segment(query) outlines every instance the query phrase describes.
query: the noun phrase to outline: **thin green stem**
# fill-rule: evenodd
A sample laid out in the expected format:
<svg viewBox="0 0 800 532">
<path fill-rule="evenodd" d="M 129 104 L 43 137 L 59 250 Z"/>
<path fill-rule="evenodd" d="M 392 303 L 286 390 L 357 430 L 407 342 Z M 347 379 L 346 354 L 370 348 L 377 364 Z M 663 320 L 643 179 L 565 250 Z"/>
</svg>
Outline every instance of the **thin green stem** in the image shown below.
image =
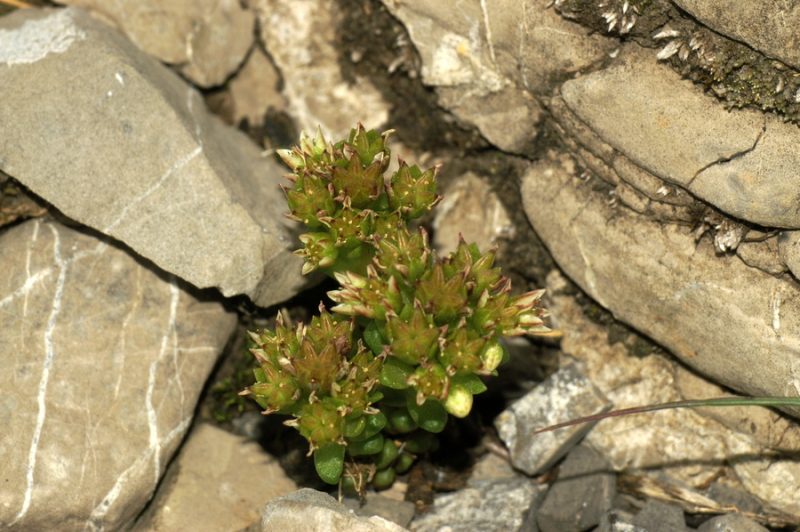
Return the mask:
<svg viewBox="0 0 800 532">
<path fill-rule="evenodd" d="M 553 425 L 536 430 L 534 434 L 548 432 L 562 428 L 598 421 L 609 418 L 631 415 L 661 410 L 683 408 L 744 406 L 754 406 L 777 407 L 787 406 L 800 408 L 800 397 L 724 397 L 718 398 L 695 400 L 687 400 L 627 408 L 588 416 Z"/>
</svg>

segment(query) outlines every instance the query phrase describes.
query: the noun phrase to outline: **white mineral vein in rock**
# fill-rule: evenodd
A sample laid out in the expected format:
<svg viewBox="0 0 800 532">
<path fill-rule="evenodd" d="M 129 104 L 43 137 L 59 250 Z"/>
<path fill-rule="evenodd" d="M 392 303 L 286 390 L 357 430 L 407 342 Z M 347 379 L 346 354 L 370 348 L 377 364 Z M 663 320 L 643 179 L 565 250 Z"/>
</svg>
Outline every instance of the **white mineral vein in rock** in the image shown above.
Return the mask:
<svg viewBox="0 0 800 532">
<path fill-rule="evenodd" d="M 100 531 L 104 530 L 103 519 L 120 495 L 124 486 L 132 475 L 145 465 L 153 454 L 154 450 L 152 447 L 148 447 L 130 466 L 119 475 L 115 483 L 106 495 L 101 501 L 93 510 L 86 524 L 85 528 L 91 530 Z M 170 444 L 173 439 L 177 436 L 184 433 L 192 421 L 192 414 L 179 423 L 176 427 L 163 437 L 160 443 L 162 446 Z"/>
<path fill-rule="evenodd" d="M 171 295 L 170 310 L 166 331 L 162 337 L 161 345 L 158 356 L 152 361 L 149 368 L 148 385 L 145 398 L 145 406 L 148 420 L 150 449 L 152 450 L 154 457 L 153 463 L 154 473 L 154 485 L 156 485 L 160 476 L 161 448 L 158 436 L 158 424 L 157 413 L 153 404 L 153 394 L 155 389 L 156 379 L 156 371 L 167 350 L 168 340 L 175 332 L 177 308 L 180 292 L 173 277 L 170 283 L 170 291 Z"/>
<path fill-rule="evenodd" d="M 68 264 L 61 256 L 60 234 L 51 224 L 49 227 L 54 237 L 53 251 L 54 260 L 59 269 L 51 310 L 44 336 L 45 355 L 37 395 L 37 403 L 38 411 L 31 445 L 29 449 L 26 471 L 26 486 L 22 506 L 10 525 L 15 523 L 26 515 L 30 506 L 33 488 L 34 475 L 38 448 L 46 415 L 46 398 L 51 368 L 55 357 L 55 347 L 53 339 L 53 334 L 58 316 L 60 312 Z"/>
<path fill-rule="evenodd" d="M 117 218 L 102 230 L 106 234 L 117 226 L 127 215 L 130 210 L 135 207 L 159 188 L 176 172 L 184 167 L 202 152 L 202 146 L 197 146 L 193 151 L 178 160 L 147 189 L 143 193 L 132 200 L 124 207 Z"/>
<path fill-rule="evenodd" d="M 35 63 L 51 53 L 62 53 L 68 50 L 74 42 L 83 40 L 87 37 L 84 32 L 75 25 L 70 10 L 59 10 L 46 17 L 27 21 L 14 30 L 0 30 L 0 64 L 10 65 Z"/>
</svg>

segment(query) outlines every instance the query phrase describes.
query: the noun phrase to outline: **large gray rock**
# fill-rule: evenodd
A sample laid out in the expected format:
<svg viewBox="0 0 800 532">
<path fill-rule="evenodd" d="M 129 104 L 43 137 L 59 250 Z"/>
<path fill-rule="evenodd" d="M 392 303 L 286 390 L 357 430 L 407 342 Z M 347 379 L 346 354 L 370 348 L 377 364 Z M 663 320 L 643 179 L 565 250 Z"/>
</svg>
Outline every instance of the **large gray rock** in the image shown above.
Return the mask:
<svg viewBox="0 0 800 532">
<path fill-rule="evenodd" d="M 618 62 L 609 67 L 564 83 L 560 93 L 568 109 L 607 145 L 621 153 L 641 168 L 670 184 L 682 187 L 732 216 L 769 227 L 800 228 L 800 189 L 795 171 L 800 163 L 800 157 L 793 148 L 800 142 L 800 129 L 775 117 L 748 110 L 726 110 L 712 98 L 668 67 L 658 64 L 650 53 L 633 47 L 621 54 Z M 597 156 L 604 159 L 597 146 L 585 146 Z"/>
<path fill-rule="evenodd" d="M 0 419 L 4 420 L 4 436 L 0 440 L 3 480 L 0 484 L 0 522 L 17 530 L 50 530 L 121 529 L 140 512 L 191 422 L 200 391 L 235 323 L 235 317 L 215 302 L 202 302 L 185 292 L 174 279 L 152 272 L 114 245 L 53 222 L 34 220 L 17 226 L 0 235 L 0 263 L 5 271 L 0 289 Z"/>
<path fill-rule="evenodd" d="M 560 17 L 553 9 L 548 9 L 549 1 L 520 2 L 509 0 L 490 2 L 475 0 L 464 2 L 443 2 L 384 0 L 384 4 L 405 26 L 422 59 L 421 75 L 423 82 L 437 89 L 440 104 L 451 111 L 462 120 L 476 126 L 485 138 L 503 150 L 519 153 L 527 152 L 535 135 L 542 110 L 535 96 L 548 93 L 555 79 L 562 79 L 599 60 L 616 47 L 616 42 L 598 35 L 588 35 L 585 29 Z"/>
<path fill-rule="evenodd" d="M 271 532 L 275 531 L 290 532 L 328 531 L 333 532 L 401 532 L 407 529 L 378 516 L 360 517 L 326 493 L 308 488 L 304 488 L 270 502 L 263 508 L 260 531 Z"/>
<path fill-rule="evenodd" d="M 302 131 L 313 132 L 319 126 L 326 135 L 342 139 L 358 121 L 369 129 L 383 127 L 388 119 L 389 105 L 368 79 L 358 78 L 351 84 L 344 79 L 339 64 L 339 52 L 335 46 L 336 28 L 341 16 L 338 6 L 333 0 L 254 0 L 251 5 L 258 15 L 261 37 L 282 76 L 283 94 L 288 102 L 288 112 Z M 369 23 L 365 19 L 365 31 Z"/>
<path fill-rule="evenodd" d="M 3 69 L 3 97 L 0 101 L 0 123 L 4 124 L 0 145 L 0 168 L 70 217 L 122 241 L 156 265 L 199 287 L 217 287 L 227 296 L 244 293 L 264 307 L 292 297 L 302 283 L 299 257 L 293 257 L 287 248 L 292 239 L 281 217 L 286 208 L 278 185 L 283 170 L 272 160 L 261 158 L 258 149 L 241 134 L 205 113 L 201 96 L 170 71 L 135 48 L 123 35 L 74 8 L 55 10 L 21 10 L 0 19 L 0 65 Z"/>
<path fill-rule="evenodd" d="M 170 465 L 146 515 L 138 520 L 135 529 L 148 532 L 184 530 L 240 530 L 257 523 L 260 517 L 259 510 L 271 499 L 291 493 L 297 488 L 294 481 L 287 477 L 277 460 L 266 453 L 259 444 L 206 423 L 194 427 L 177 457 Z"/>
<path fill-rule="evenodd" d="M 800 395 L 800 292 L 796 283 L 748 267 L 736 257 L 717 257 L 707 240 L 697 242 L 686 227 L 652 221 L 621 208 L 613 210 L 602 195 L 595 194 L 576 177 L 555 162 L 543 161 L 532 166 L 523 179 L 522 194 L 526 212 L 532 224 L 564 271 L 593 298 L 622 321 L 633 326 L 669 349 L 683 361 L 720 382 L 748 395 Z"/>
<path fill-rule="evenodd" d="M 705 25 L 722 34 L 745 43 L 771 57 L 779 59 L 796 68 L 800 68 L 800 37 L 796 30 L 800 22 L 800 12 L 794 2 L 776 2 L 772 0 L 749 0 L 745 2 L 738 0 L 673 0 L 673 2 Z"/>
<path fill-rule="evenodd" d="M 110 2 L 106 0 L 55 0 L 59 3 L 86 8 L 120 28 L 141 50 L 165 62 L 178 65 L 183 74 L 199 85 L 206 87 L 220 85 L 238 68 L 252 44 L 255 17 L 252 11 L 244 8 L 240 2 L 233 0 L 172 0 L 168 2 L 157 0 L 138 0 L 134 2 Z"/>
</svg>

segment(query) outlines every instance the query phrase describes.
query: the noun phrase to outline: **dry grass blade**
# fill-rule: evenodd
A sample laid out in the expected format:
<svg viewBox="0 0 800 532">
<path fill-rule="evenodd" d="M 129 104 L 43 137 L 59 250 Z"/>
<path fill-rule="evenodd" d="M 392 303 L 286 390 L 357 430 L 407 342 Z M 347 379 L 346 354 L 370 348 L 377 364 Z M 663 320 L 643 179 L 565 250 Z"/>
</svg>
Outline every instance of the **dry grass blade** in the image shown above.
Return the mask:
<svg viewBox="0 0 800 532">
<path fill-rule="evenodd" d="M 8 5 L 9 6 L 19 8 L 30 8 L 34 6 L 25 2 L 21 0 L 0 0 L 0 4 Z"/>
<path fill-rule="evenodd" d="M 716 514 L 737 513 L 763 524 L 775 527 L 796 526 L 800 525 L 800 518 L 773 510 L 766 510 L 762 513 L 753 513 L 731 505 L 722 505 L 696 491 L 686 487 L 640 475 L 622 474 L 619 480 L 619 485 L 621 490 L 631 494 L 677 504 L 689 513 Z"/>
</svg>

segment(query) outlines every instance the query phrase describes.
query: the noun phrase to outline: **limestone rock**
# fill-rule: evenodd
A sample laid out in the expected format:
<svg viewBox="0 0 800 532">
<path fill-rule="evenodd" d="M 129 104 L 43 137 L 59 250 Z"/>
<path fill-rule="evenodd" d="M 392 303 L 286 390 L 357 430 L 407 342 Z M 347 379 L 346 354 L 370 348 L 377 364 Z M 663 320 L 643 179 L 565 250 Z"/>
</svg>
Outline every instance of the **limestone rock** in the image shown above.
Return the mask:
<svg viewBox="0 0 800 532">
<path fill-rule="evenodd" d="M 514 227 L 503 204 L 487 182 L 469 171 L 442 190 L 443 200 L 436 210 L 433 224 L 434 230 L 434 244 L 442 257 L 455 250 L 458 244 L 460 235 L 468 242 L 475 242 L 481 250 L 487 250 L 496 244 L 496 238 L 504 236 L 513 237 Z"/>
<path fill-rule="evenodd" d="M 246 137 L 207 114 L 199 94 L 166 68 L 141 52 L 116 31 L 75 8 L 56 10 L 20 10 L 0 19 L 0 62 L 3 69 L 4 94 L 0 106 L 3 134 L 0 140 L 0 167 L 69 217 L 122 241 L 163 269 L 201 288 L 216 286 L 227 296 L 246 293 L 258 304 L 268 306 L 291 297 L 303 282 L 299 273 L 301 261 L 287 249 L 292 239 L 281 215 L 286 209 L 278 184 L 284 171 L 272 160 L 261 158 L 259 151 Z M 36 96 L 31 98 L 30 87 L 36 87 Z"/>
<path fill-rule="evenodd" d="M 763 240 L 743 241 L 736 248 L 736 253 L 743 262 L 749 266 L 753 267 L 774 275 L 779 275 L 787 271 L 787 266 L 780 256 L 780 246 L 778 242 L 778 238 L 767 238 Z"/>
<path fill-rule="evenodd" d="M 278 88 L 280 81 L 280 75 L 269 59 L 259 47 L 255 47 L 241 69 L 231 81 L 229 87 L 230 94 L 233 104 L 233 119 L 235 124 L 247 118 L 250 125 L 257 125 L 262 123 L 266 111 L 271 107 L 281 110 L 285 108 L 286 103 Z"/>
<path fill-rule="evenodd" d="M 591 428 L 592 424 L 580 425 L 534 435 L 535 430 L 564 421 L 603 412 L 610 408 L 611 404 L 575 366 L 569 365 L 553 374 L 522 398 L 514 403 L 496 418 L 495 425 L 499 435 L 508 448 L 513 466 L 530 475 L 536 475 L 546 470 L 567 453 Z"/>
<path fill-rule="evenodd" d="M 352 85 L 344 80 L 338 62 L 338 53 L 334 43 L 339 14 L 337 4 L 332 0 L 256 0 L 250 3 L 258 16 L 262 39 L 282 76 L 283 82 L 283 94 L 288 102 L 288 111 L 301 130 L 312 132 L 319 126 L 326 135 L 338 138 L 346 136 L 357 121 L 367 128 L 379 128 L 387 122 L 389 106 L 377 89 L 367 79 L 357 79 Z"/>
<path fill-rule="evenodd" d="M 258 444 L 204 422 L 193 429 L 177 457 L 170 466 L 146 515 L 138 520 L 135 530 L 144 531 L 205 530 L 240 530 L 259 522 L 259 509 L 271 499 L 291 493 L 297 488 L 293 480 L 287 477 L 275 458 L 270 457 Z"/>
<path fill-rule="evenodd" d="M 534 96 L 548 93 L 554 79 L 572 74 L 600 59 L 617 45 L 614 41 L 598 35 L 587 36 L 586 31 L 578 25 L 564 20 L 543 0 L 531 2 L 497 1 L 440 2 L 384 0 L 384 4 L 405 26 L 422 59 L 421 77 L 424 83 L 437 89 L 440 103 L 466 122 L 475 125 L 485 138 L 503 150 L 518 153 L 529 151 L 542 111 Z"/>
<path fill-rule="evenodd" d="M 800 158 L 791 147 L 800 142 L 800 129 L 775 117 L 748 110 L 726 110 L 689 81 L 667 67 L 658 64 L 649 52 L 629 47 L 613 66 L 564 83 L 560 92 L 567 107 L 609 146 L 623 154 L 637 165 L 668 183 L 680 186 L 732 216 L 769 227 L 800 227 L 800 192 L 794 170 L 800 163 Z"/>
<path fill-rule="evenodd" d="M 220 85 L 241 63 L 253 42 L 254 14 L 241 6 L 237 0 L 173 0 L 166 2 L 155 0 L 139 0 L 135 2 L 111 2 L 104 0 L 55 0 L 59 3 L 86 8 L 120 28 L 141 50 L 167 63 L 179 65 L 184 75 L 203 87 Z"/>
<path fill-rule="evenodd" d="M 586 530 L 598 525 L 603 515 L 611 509 L 613 499 L 616 494 L 616 477 L 609 469 L 602 456 L 585 445 L 579 445 L 570 452 L 559 468 L 558 478 L 551 486 L 541 505 L 536 512 L 536 520 L 541 532 L 559 532 L 565 530 Z"/>
<path fill-rule="evenodd" d="M 530 507 L 535 505 L 546 488 L 525 477 L 509 479 L 476 481 L 468 487 L 453 493 L 436 495 L 432 510 L 412 521 L 410 529 L 415 532 L 436 532 L 440 531 L 459 532 L 485 531 L 492 532 L 519 530 L 528 530 L 522 526 L 526 513 Z"/>
<path fill-rule="evenodd" d="M 0 522 L 17 529 L 46 530 L 122 529 L 140 512 L 191 422 L 200 391 L 235 323 L 235 318 L 215 302 L 202 302 L 184 291 L 176 280 L 150 271 L 113 244 L 55 223 L 36 219 L 12 228 L 0 235 L 0 260 L 5 272 L 0 290 L 0 370 L 0 416 L 4 421 L 4 436 L 0 441 L 4 479 L 0 486 Z"/>
<path fill-rule="evenodd" d="M 407 529 L 378 516 L 360 517 L 329 495 L 309 488 L 304 488 L 287 495 L 273 500 L 266 505 L 262 512 L 261 528 L 262 532 L 270 532 L 278 530 L 282 532 L 305 532 L 319 530 L 334 532 L 401 532 Z"/>
<path fill-rule="evenodd" d="M 736 257 L 716 256 L 707 240 L 696 242 L 687 228 L 649 221 L 624 209 L 612 210 L 608 203 L 553 161 L 533 164 L 523 179 L 522 194 L 526 212 L 534 228 L 565 272 L 594 299 L 613 313 L 616 318 L 636 328 L 667 348 L 686 363 L 719 382 L 749 395 L 798 395 L 800 388 L 800 292 L 796 283 L 747 267 Z"/>
<path fill-rule="evenodd" d="M 769 56 L 779 59 L 796 68 L 800 68 L 800 38 L 795 30 L 800 22 L 800 12 L 792 2 L 775 2 L 768 0 L 750 0 L 746 2 L 735 0 L 672 0 L 681 8 L 710 28 L 733 39 L 741 41 Z"/>
<path fill-rule="evenodd" d="M 800 425 L 761 406 L 669 410 L 602 421 L 593 428 L 584 441 L 604 456 L 615 471 L 648 470 L 675 485 L 703 488 L 715 478 L 742 479 L 734 487 L 748 492 L 784 511 L 796 506 L 797 476 L 800 466 L 781 456 L 772 456 L 765 462 L 758 460 L 740 460 L 742 456 L 769 456 L 775 451 L 793 452 L 800 444 Z M 627 337 L 611 344 L 608 329 L 588 319 L 572 296 L 563 294 L 563 277 L 555 271 L 546 278 L 553 322 L 563 331 L 562 350 L 582 363 L 588 378 L 619 408 L 689 399 L 702 399 L 727 395 L 726 391 L 657 353 L 632 355 L 632 344 Z M 733 501 L 723 499 L 718 503 L 730 507 Z M 708 494 L 715 502 L 719 497 Z"/>
<path fill-rule="evenodd" d="M 778 238 L 778 248 L 779 254 L 783 262 L 796 278 L 800 279 L 800 231 L 783 231 Z"/>
</svg>

